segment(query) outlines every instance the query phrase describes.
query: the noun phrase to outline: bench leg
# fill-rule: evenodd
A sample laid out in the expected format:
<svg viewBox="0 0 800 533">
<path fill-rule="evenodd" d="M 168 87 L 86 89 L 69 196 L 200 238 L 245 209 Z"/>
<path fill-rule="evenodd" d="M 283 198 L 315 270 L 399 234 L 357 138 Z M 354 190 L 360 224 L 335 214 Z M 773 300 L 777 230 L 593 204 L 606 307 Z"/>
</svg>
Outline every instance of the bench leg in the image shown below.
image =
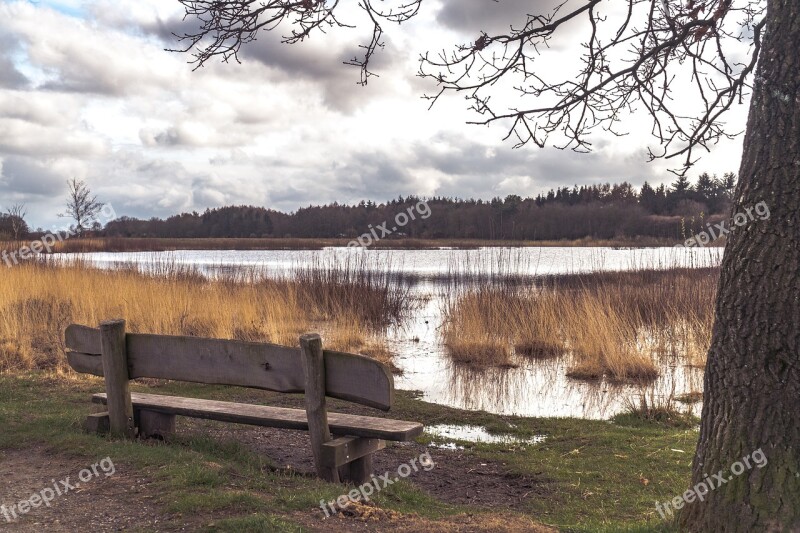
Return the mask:
<svg viewBox="0 0 800 533">
<path fill-rule="evenodd" d="M 378 439 L 374 439 L 354 437 L 340 437 L 323 444 L 322 462 L 325 466 L 337 469 L 341 481 L 346 481 L 359 485 L 368 481 L 373 472 L 372 456 L 377 451 L 385 448 L 385 441 Z"/>
<path fill-rule="evenodd" d="M 152 438 L 165 441 L 171 439 L 175 432 L 176 417 L 175 415 L 140 409 L 136 411 L 136 419 L 139 430 L 139 436 L 142 438 Z"/>
<path fill-rule="evenodd" d="M 84 423 L 84 430 L 89 433 L 101 435 L 109 433 L 110 429 L 110 421 L 109 414 L 106 410 L 106 412 L 97 413 L 88 415 Z"/>
<path fill-rule="evenodd" d="M 360 485 L 369 481 L 370 477 L 373 473 L 373 463 L 372 454 L 370 454 L 353 461 L 349 464 L 349 481 L 357 485 Z"/>
</svg>

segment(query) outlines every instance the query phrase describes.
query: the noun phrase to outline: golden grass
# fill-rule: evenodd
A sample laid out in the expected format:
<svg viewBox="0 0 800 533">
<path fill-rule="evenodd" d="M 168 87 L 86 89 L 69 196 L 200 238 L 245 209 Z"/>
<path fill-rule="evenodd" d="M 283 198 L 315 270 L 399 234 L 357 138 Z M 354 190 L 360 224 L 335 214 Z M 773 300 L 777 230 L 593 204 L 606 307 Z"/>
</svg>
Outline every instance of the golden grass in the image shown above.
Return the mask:
<svg viewBox="0 0 800 533">
<path fill-rule="evenodd" d="M 57 266 L 29 262 L 3 271 L 0 277 L 0 370 L 44 368 L 65 371 L 63 330 L 70 323 L 93 325 L 110 318 L 121 317 L 127 320 L 129 332 L 200 336 L 295 345 L 300 334 L 312 330 L 321 330 L 327 348 L 354 351 L 367 344 L 379 342 L 373 338 L 374 324 L 392 320 L 403 304 L 402 295 L 394 296 L 376 284 L 363 283 L 352 271 L 350 278 L 309 285 L 290 279 L 276 280 L 254 277 L 236 280 L 209 280 L 190 268 L 159 271 L 157 275 L 144 275 L 130 268 L 107 271 L 90 268 L 79 263 Z M 336 295 L 347 291 L 347 286 L 360 297 L 356 307 L 351 300 L 337 301 Z M 396 307 L 380 311 L 380 303 L 389 301 Z M 379 317 L 365 314 L 369 312 L 380 312 Z"/>
<path fill-rule="evenodd" d="M 507 320 L 509 311 L 508 301 L 502 298 L 493 298 L 495 293 L 484 290 L 477 290 L 449 300 L 445 305 L 443 332 L 443 341 L 450 355 L 455 361 L 477 365 L 505 366 L 511 364 L 511 351 L 503 322 Z M 487 305 L 487 301 L 491 301 L 492 305 Z"/>
<path fill-rule="evenodd" d="M 513 365 L 515 357 L 547 358 L 569 356 L 569 376 L 582 379 L 647 380 L 656 378 L 664 358 L 678 358 L 682 364 L 702 367 L 709 347 L 718 269 L 675 269 L 665 271 L 639 271 L 566 276 L 548 279 L 533 286 L 498 282 L 483 283 L 478 289 L 467 289 L 452 297 L 446 306 L 443 339 L 454 360 L 481 365 Z"/>
<path fill-rule="evenodd" d="M 650 355 L 637 349 L 636 342 L 636 333 L 637 327 L 635 315 L 623 313 L 612 303 L 613 295 L 603 292 L 582 292 L 573 305 L 563 309 L 564 324 L 573 354 L 574 360 L 568 372 L 568 376 L 580 379 L 599 379 L 606 375 L 613 379 L 620 380 L 634 379 L 647 380 L 656 378 L 659 374 L 658 367 Z"/>
</svg>

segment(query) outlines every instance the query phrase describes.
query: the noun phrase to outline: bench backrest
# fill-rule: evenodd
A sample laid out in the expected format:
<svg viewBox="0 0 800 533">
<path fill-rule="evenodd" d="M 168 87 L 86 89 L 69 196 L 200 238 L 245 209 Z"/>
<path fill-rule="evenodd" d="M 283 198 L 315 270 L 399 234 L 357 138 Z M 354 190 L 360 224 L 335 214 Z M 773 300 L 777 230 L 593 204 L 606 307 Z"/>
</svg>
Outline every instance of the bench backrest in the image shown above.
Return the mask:
<svg viewBox="0 0 800 533">
<path fill-rule="evenodd" d="M 152 378 L 211 384 L 239 386 L 288 393 L 305 393 L 305 379 L 300 348 L 261 343 L 191 337 L 126 333 L 125 339 L 129 379 Z M 387 366 L 367 357 L 324 349 L 325 395 L 388 411 L 393 403 L 394 387 L 393 377 Z M 75 371 L 103 377 L 103 366 L 101 356 L 101 335 L 99 329 L 78 325 L 70 325 L 65 332 L 68 362 Z"/>
</svg>

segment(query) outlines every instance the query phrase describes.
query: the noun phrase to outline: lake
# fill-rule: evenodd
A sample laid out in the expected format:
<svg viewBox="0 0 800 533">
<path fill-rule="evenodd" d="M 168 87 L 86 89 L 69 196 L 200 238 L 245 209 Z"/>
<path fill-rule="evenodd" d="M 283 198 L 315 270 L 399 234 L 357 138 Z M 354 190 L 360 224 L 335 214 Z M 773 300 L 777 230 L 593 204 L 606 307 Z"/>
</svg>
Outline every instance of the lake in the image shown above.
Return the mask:
<svg viewBox="0 0 800 533">
<path fill-rule="evenodd" d="M 520 359 L 518 368 L 475 369 L 454 364 L 447 354 L 439 336 L 442 319 L 442 304 L 450 289 L 447 280 L 460 275 L 463 283 L 481 284 L 490 277 L 509 276 L 522 279 L 553 275 L 649 268 L 662 269 L 677 267 L 695 268 L 719 265 L 723 249 L 560 247 L 501 248 L 487 247 L 475 250 L 434 249 L 430 250 L 365 250 L 354 248 L 331 248 L 313 251 L 291 250 L 241 251 L 183 251 L 140 253 L 97 253 L 73 255 L 97 267 L 110 268 L 134 264 L 144 271 L 158 272 L 158 264 L 190 265 L 214 278 L 246 270 L 255 270 L 270 277 L 288 276 L 294 268 L 321 265 L 336 267 L 363 255 L 374 268 L 391 271 L 398 281 L 407 285 L 418 305 L 414 313 L 402 323 L 387 328 L 388 343 L 403 374 L 395 379 L 398 388 L 419 391 L 423 400 L 459 408 L 502 414 L 543 417 L 573 417 L 607 419 L 625 408 L 625 400 L 646 391 L 659 395 L 675 395 L 702 390 L 703 370 L 679 364 L 665 365 L 659 378 L 648 386 L 574 380 L 566 377 L 566 362 L 563 358 L 545 361 Z"/>
</svg>

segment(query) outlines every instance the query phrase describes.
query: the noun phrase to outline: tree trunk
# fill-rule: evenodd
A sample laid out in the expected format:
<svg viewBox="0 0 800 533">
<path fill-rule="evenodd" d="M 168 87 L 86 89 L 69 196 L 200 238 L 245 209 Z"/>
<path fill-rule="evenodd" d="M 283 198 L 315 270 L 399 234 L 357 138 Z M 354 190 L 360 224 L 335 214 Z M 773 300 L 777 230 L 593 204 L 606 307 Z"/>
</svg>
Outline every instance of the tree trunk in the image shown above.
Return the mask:
<svg viewBox="0 0 800 533">
<path fill-rule="evenodd" d="M 768 0 L 766 29 L 752 99 L 733 213 L 747 213 L 747 208 L 755 216 L 729 234 L 721 271 L 714 329 L 705 376 L 704 402 L 699 443 L 693 465 L 693 488 L 705 483 L 709 490 L 701 502 L 687 493 L 687 500 L 696 500 L 682 508 L 681 523 L 686 530 L 700 532 L 800 531 L 800 25 L 800 2 L 796 0 Z M 764 221 L 752 208 L 764 201 L 771 215 Z M 753 453 L 761 450 L 766 463 L 755 464 Z"/>
</svg>

